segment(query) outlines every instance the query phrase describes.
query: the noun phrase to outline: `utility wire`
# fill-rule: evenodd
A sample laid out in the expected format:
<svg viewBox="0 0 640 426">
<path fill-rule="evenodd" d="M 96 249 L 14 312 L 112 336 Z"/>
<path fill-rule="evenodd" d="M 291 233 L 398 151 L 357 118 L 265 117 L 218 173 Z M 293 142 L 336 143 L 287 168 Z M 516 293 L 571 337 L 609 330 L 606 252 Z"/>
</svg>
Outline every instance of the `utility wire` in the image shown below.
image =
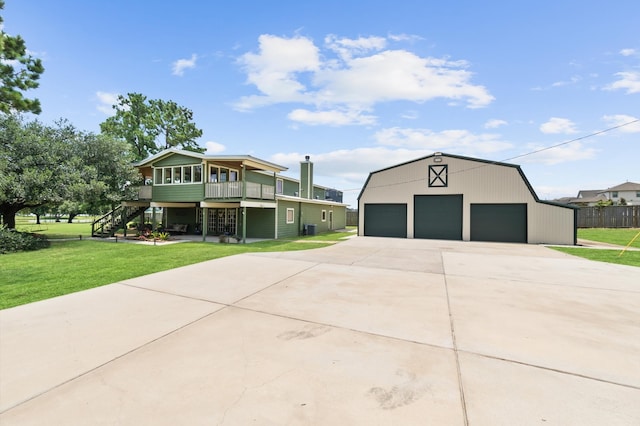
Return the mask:
<svg viewBox="0 0 640 426">
<path fill-rule="evenodd" d="M 640 119 L 636 119 L 631 121 L 602 130 L 601 130 L 579 137 L 566 141 L 547 147 L 525 153 L 499 161 L 486 161 L 485 164 L 449 173 L 449 175 L 466 172 L 494 164 L 498 164 L 539 153 L 572 143 L 599 135 L 636 123 L 640 122 Z M 424 178 L 417 179 L 394 183 L 373 186 L 369 188 L 379 188 L 400 185 L 423 180 Z M 361 190 L 359 189 L 347 189 L 342 192 Z"/>
<path fill-rule="evenodd" d="M 635 120 L 602 130 L 580 137 L 567 141 L 548 147 L 543 148 L 523 154 L 503 160 L 504 161 L 509 161 L 548 150 L 552 149 L 575 142 L 599 135 L 610 131 L 630 125 L 635 123 L 640 122 L 640 119 L 635 119 Z"/>
</svg>

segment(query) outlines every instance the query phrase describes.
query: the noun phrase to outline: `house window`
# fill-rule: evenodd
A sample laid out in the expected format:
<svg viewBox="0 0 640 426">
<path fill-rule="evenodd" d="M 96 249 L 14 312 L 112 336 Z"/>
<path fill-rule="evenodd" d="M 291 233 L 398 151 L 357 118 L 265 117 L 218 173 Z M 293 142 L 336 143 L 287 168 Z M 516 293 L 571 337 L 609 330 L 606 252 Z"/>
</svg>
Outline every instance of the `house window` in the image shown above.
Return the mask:
<svg viewBox="0 0 640 426">
<path fill-rule="evenodd" d="M 640 191 L 637 191 L 636 193 L 636 197 L 640 197 Z"/>
<path fill-rule="evenodd" d="M 163 184 L 167 185 L 171 184 L 196 183 L 202 183 L 202 165 L 195 165 L 193 166 L 188 166 L 160 167 L 154 169 L 154 184 L 158 185 Z"/>
<path fill-rule="evenodd" d="M 276 182 L 276 193 L 279 194 L 283 194 L 283 180 L 281 179 L 277 179 Z"/>
<path fill-rule="evenodd" d="M 322 210 L 321 213 L 321 221 L 323 222 L 327 221 L 326 220 L 327 211 L 326 210 Z"/>
<path fill-rule="evenodd" d="M 217 182 L 238 181 L 239 177 L 239 173 L 237 170 L 233 170 L 212 165 L 210 168 L 210 177 L 209 182 L 213 183 Z"/>
<path fill-rule="evenodd" d="M 613 191 L 612 194 L 612 198 L 616 198 L 618 197 L 618 193 L 617 191 Z"/>
<path fill-rule="evenodd" d="M 293 224 L 294 222 L 294 209 L 292 208 L 287 208 L 286 213 L 286 223 L 289 224 Z"/>
</svg>

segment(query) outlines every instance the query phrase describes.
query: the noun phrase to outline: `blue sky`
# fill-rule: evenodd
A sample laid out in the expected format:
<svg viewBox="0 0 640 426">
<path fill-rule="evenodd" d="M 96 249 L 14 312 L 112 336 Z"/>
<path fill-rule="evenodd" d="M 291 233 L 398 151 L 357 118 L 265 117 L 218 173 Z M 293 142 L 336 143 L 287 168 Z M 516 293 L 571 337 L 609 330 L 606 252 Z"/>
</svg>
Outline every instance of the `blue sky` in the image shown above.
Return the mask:
<svg viewBox="0 0 640 426">
<path fill-rule="evenodd" d="M 315 164 L 315 183 L 345 190 L 345 201 L 355 207 L 357 196 L 369 172 L 428 155 L 436 151 L 520 164 L 541 199 L 576 195 L 579 189 L 603 189 L 628 181 L 640 182 L 640 122 L 531 155 L 519 156 L 640 119 L 640 2 L 634 0 L 602 2 L 568 1 L 454 1 L 450 2 L 374 1 L 157 1 L 5 0 L 4 32 L 23 35 L 32 54 L 43 59 L 45 69 L 39 88 L 28 94 L 40 98 L 43 111 L 39 118 L 47 124 L 64 117 L 83 130 L 99 132 L 99 124 L 107 118 L 117 95 L 136 91 L 154 99 L 172 100 L 194 111 L 194 121 L 205 132 L 199 143 L 213 154 L 248 154 L 289 167 L 289 175 L 298 177 L 299 163 L 308 154 Z"/>
</svg>

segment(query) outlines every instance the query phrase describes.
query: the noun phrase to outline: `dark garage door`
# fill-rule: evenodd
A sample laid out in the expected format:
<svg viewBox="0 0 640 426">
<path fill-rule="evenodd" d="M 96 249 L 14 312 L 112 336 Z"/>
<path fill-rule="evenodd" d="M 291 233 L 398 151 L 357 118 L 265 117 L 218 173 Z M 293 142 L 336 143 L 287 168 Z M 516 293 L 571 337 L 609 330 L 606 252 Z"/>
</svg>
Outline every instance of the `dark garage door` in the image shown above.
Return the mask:
<svg viewBox="0 0 640 426">
<path fill-rule="evenodd" d="M 527 243 L 527 204 L 471 204 L 471 241 L 512 242 Z"/>
<path fill-rule="evenodd" d="M 407 204 L 365 204 L 364 209 L 364 236 L 371 236 L 388 237 L 407 238 Z"/>
<path fill-rule="evenodd" d="M 414 195 L 414 238 L 431 239 L 462 240 L 462 205 L 463 199 L 462 195 Z"/>
</svg>

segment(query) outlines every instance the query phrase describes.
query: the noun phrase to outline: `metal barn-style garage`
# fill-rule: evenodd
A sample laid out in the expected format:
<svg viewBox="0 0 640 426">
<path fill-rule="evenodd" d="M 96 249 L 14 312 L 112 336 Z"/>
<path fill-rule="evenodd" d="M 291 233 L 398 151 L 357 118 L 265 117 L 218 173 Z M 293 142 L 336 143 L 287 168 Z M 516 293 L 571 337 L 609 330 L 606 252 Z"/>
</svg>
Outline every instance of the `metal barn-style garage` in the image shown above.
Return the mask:
<svg viewBox="0 0 640 426">
<path fill-rule="evenodd" d="M 359 214 L 359 235 L 364 236 L 529 243 L 576 245 L 576 208 L 539 200 L 519 166 L 441 153 L 436 154 L 373 172 L 369 176 L 358 198 Z"/>
</svg>

